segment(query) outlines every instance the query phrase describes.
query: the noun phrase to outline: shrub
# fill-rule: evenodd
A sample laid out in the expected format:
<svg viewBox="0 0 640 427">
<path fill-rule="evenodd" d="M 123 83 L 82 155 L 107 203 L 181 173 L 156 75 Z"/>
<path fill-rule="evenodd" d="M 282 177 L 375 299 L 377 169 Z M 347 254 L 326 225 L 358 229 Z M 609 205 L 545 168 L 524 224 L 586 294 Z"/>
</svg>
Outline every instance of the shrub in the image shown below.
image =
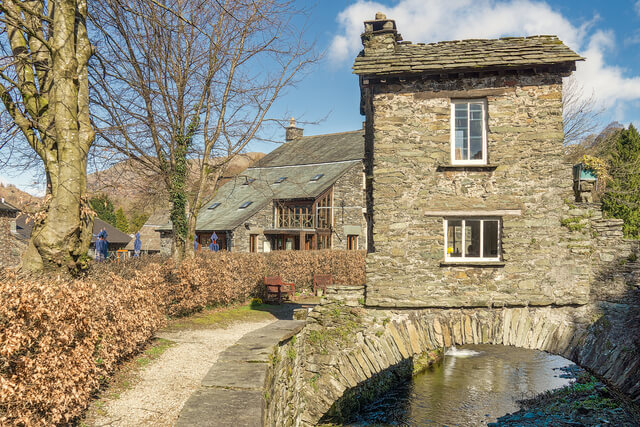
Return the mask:
<svg viewBox="0 0 640 427">
<path fill-rule="evenodd" d="M 164 320 L 155 296 L 135 280 L 124 280 L 113 275 L 101 281 L 48 278 L 44 280 L 22 279 L 10 273 L 6 273 L 0 285 L 0 424 L 64 424 L 79 416 L 104 378 L 113 371 L 119 362 L 137 352 Z"/>
<path fill-rule="evenodd" d="M 296 283 L 298 290 L 312 286 L 313 273 L 333 273 L 335 283 L 364 284 L 364 251 L 328 251 L 274 252 L 267 254 L 218 252 L 201 253 L 177 266 L 165 258 L 154 256 L 130 259 L 125 262 L 94 264 L 85 277 L 74 279 L 48 276 L 30 277 L 19 276 L 12 272 L 0 270 L 0 424 L 67 424 L 82 414 L 93 394 L 122 361 L 136 354 L 163 324 L 166 315 L 177 316 L 194 312 L 207 306 L 227 304 L 261 294 L 263 277 L 267 275 L 281 275 L 283 280 Z"/>
</svg>

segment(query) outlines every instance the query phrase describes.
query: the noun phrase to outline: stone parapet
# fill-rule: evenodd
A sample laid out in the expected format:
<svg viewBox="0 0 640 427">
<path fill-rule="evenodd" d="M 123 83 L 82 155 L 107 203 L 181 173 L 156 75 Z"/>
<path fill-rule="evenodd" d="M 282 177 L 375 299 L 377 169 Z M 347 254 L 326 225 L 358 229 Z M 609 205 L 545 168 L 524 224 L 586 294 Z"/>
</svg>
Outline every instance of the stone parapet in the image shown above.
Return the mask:
<svg viewBox="0 0 640 427">
<path fill-rule="evenodd" d="M 201 387 L 186 401 L 175 426 L 210 426 L 214 425 L 227 426 L 235 425 L 242 426 L 264 426 L 265 420 L 265 402 L 268 406 L 270 397 L 267 391 L 275 389 L 269 369 L 275 362 L 280 347 L 291 340 L 303 327 L 304 321 L 280 320 L 243 336 L 238 342 L 224 351 L 202 381 Z M 289 398 L 294 399 L 295 390 L 291 390 Z M 286 414 L 287 418 L 294 418 L 296 414 Z M 283 419 L 286 415 L 280 414 L 278 419 Z"/>
</svg>

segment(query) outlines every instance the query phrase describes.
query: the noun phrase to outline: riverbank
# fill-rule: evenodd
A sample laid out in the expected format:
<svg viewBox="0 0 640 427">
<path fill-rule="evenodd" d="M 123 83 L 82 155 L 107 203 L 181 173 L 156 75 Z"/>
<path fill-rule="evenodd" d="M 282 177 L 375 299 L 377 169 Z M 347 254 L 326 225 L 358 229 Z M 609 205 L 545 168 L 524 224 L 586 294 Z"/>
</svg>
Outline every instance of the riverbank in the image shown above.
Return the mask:
<svg viewBox="0 0 640 427">
<path fill-rule="evenodd" d="M 489 423 L 490 427 L 517 426 L 599 426 L 604 425 L 627 426 L 635 426 L 640 425 L 640 413 L 637 408 L 595 377 L 576 365 L 558 369 L 565 372 L 560 376 L 576 379 L 571 385 L 543 393 L 533 398 L 519 401 L 522 409 L 514 413 L 502 416 L 494 423 Z"/>
</svg>

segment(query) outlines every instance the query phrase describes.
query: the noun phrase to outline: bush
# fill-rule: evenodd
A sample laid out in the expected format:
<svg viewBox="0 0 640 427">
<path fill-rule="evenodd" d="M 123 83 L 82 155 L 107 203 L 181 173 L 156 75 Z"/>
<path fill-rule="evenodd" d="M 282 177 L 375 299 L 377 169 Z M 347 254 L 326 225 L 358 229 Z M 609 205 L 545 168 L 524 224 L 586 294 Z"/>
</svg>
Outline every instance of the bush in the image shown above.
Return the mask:
<svg viewBox="0 0 640 427">
<path fill-rule="evenodd" d="M 267 254 L 219 252 L 199 254 L 177 266 L 165 258 L 154 256 L 131 259 L 121 263 L 105 263 L 93 265 L 86 277 L 77 279 L 44 276 L 24 277 L 0 269 L 0 424 L 66 424 L 80 416 L 91 400 L 91 396 L 122 361 L 136 354 L 164 323 L 166 315 L 178 316 L 194 312 L 211 305 L 222 305 L 262 295 L 264 275 L 281 275 L 284 281 L 295 282 L 297 290 L 312 286 L 313 273 L 333 273 L 335 283 L 364 284 L 364 251 L 328 251 L 274 252 Z"/>
<path fill-rule="evenodd" d="M 103 379 L 114 370 L 119 362 L 137 352 L 164 320 L 155 295 L 135 280 L 122 280 L 113 275 L 100 282 L 92 280 L 67 280 L 52 278 L 45 280 L 29 280 L 7 273 L 0 285 L 0 424 L 65 424 L 80 414 Z"/>
</svg>

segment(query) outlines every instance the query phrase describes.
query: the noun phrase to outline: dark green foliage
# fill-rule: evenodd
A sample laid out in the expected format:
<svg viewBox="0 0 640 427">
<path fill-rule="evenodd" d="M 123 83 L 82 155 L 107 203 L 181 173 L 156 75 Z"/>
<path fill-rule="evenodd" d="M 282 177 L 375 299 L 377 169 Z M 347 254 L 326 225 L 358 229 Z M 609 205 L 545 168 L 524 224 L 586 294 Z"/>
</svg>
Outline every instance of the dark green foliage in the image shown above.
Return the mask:
<svg viewBox="0 0 640 427">
<path fill-rule="evenodd" d="M 90 201 L 91 208 L 95 211 L 98 217 L 99 218 L 108 223 L 115 226 L 117 221 L 113 203 L 109 197 L 105 194 L 100 194 L 100 195 L 92 197 Z"/>
<path fill-rule="evenodd" d="M 129 231 L 129 222 L 122 208 L 120 208 L 116 211 L 115 215 L 116 219 L 116 225 L 115 223 L 116 228 L 126 233 L 130 232 Z"/>
<path fill-rule="evenodd" d="M 135 233 L 139 231 L 149 218 L 149 215 L 144 213 L 138 214 L 134 213 L 131 215 L 131 219 L 129 225 L 129 232 L 131 233 Z"/>
<path fill-rule="evenodd" d="M 629 128 L 620 132 L 611 153 L 610 170 L 612 181 L 608 183 L 607 189 L 602 199 L 603 211 L 607 212 L 610 216 L 624 220 L 624 233 L 627 238 L 640 238 L 640 136 L 634 126 L 630 124 Z"/>
</svg>

